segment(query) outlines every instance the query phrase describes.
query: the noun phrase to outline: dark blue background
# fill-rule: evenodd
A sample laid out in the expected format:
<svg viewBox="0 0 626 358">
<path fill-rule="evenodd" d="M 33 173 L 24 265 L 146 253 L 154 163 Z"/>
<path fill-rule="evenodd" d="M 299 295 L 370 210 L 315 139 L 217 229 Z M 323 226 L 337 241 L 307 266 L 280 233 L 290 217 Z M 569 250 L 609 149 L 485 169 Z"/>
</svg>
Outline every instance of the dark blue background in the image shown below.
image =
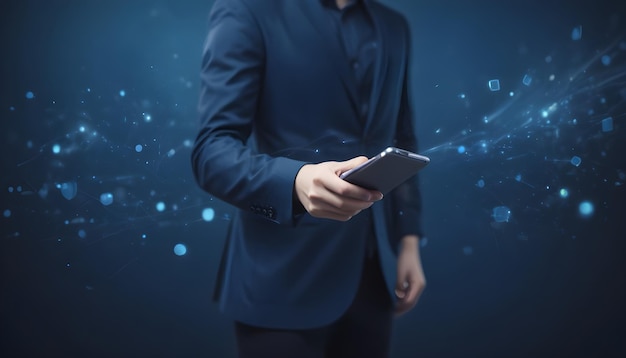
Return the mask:
<svg viewBox="0 0 626 358">
<path fill-rule="evenodd" d="M 398 320 L 394 337 L 394 357 L 623 356 L 626 352 L 625 210 L 626 10 L 616 1 L 497 2 L 387 0 L 410 19 L 413 35 L 413 98 L 422 150 L 433 159 L 422 175 L 427 236 L 421 252 L 429 285 L 415 310 Z M 199 62 L 211 1 L 67 1 L 10 1 L 0 4 L 1 23 L 0 108 L 3 151 L 0 184 L 1 211 L 0 356 L 138 356 L 233 357 L 232 327 L 209 300 L 231 209 L 198 189 L 190 173 L 189 144 L 195 136 Z M 79 191 L 70 201 L 63 197 L 57 184 L 75 182 Z M 512 210 L 509 222 L 496 222 L 491 210 L 502 205 Z M 580 216 L 577 205 L 587 199 L 596 209 L 590 217 Z M 601 119 L 613 117 L 614 130 L 602 132 Z M 187 255 L 176 256 L 172 248 L 180 242 L 187 246 Z M 487 81 L 499 78 L 502 91 L 490 92 Z M 571 39 L 572 28 L 581 25 L 583 36 L 578 42 Z M 105 207 L 98 198 L 109 191 L 115 202 Z M 202 220 L 204 208 L 215 209 L 215 220 Z M 530 87 L 521 84 L 524 73 L 534 77 Z M 574 154 L 583 160 L 578 168 L 569 162 Z M 600 56 L 609 55 L 612 63 L 603 66 Z M 568 188 L 568 198 L 559 197 L 560 188 Z M 166 204 L 165 211 L 155 209 L 158 201 Z M 548 116 L 540 115 L 556 102 Z M 56 155 L 52 150 L 56 143 L 62 150 Z"/>
</svg>

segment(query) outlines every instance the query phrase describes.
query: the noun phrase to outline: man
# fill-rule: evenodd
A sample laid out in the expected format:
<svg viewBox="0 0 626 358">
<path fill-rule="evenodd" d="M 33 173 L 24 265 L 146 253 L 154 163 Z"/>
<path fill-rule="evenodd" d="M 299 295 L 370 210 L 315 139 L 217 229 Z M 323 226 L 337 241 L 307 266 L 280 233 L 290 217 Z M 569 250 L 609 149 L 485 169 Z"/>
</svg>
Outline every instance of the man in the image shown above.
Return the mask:
<svg viewBox="0 0 626 358">
<path fill-rule="evenodd" d="M 201 125 L 192 153 L 193 170 L 199 184 L 205 191 L 238 208 L 231 222 L 215 291 L 221 310 L 235 321 L 235 332 L 239 357 L 383 357 L 388 356 L 393 316 L 411 310 L 425 285 L 419 254 L 420 220 L 420 197 L 416 177 L 385 195 L 353 185 L 338 176 L 390 145 L 416 151 L 416 138 L 408 99 L 409 31 L 405 19 L 398 13 L 372 0 L 216 0 L 212 8 L 202 64 L 200 105 Z"/>
</svg>

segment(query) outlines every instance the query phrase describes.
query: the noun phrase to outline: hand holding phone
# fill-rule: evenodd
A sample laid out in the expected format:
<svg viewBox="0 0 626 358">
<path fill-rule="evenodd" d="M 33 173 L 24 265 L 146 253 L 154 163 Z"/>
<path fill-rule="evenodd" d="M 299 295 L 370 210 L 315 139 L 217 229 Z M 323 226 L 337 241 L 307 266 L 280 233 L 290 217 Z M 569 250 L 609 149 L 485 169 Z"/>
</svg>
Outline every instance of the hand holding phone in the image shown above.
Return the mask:
<svg viewBox="0 0 626 358">
<path fill-rule="evenodd" d="M 411 177 L 426 166 L 431 161 L 428 157 L 405 150 L 393 147 L 388 147 L 383 151 L 360 165 L 352 169 L 341 174 L 340 178 L 349 182 L 367 189 L 377 190 L 385 194 Z"/>
</svg>

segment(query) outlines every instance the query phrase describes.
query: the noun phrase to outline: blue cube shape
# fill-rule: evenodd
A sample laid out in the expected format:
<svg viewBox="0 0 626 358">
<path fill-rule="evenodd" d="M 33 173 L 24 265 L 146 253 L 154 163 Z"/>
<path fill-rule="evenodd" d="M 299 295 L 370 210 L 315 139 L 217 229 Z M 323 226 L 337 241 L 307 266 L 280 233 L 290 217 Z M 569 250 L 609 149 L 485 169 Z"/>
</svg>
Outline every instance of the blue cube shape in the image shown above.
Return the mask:
<svg viewBox="0 0 626 358">
<path fill-rule="evenodd" d="M 500 89 L 500 84 L 498 79 L 493 79 L 495 80 L 490 80 L 488 83 L 489 87 L 491 91 L 499 91 Z"/>
<path fill-rule="evenodd" d="M 611 117 L 607 117 L 602 120 L 602 131 L 605 132 L 609 132 L 613 130 L 613 118 Z"/>
</svg>

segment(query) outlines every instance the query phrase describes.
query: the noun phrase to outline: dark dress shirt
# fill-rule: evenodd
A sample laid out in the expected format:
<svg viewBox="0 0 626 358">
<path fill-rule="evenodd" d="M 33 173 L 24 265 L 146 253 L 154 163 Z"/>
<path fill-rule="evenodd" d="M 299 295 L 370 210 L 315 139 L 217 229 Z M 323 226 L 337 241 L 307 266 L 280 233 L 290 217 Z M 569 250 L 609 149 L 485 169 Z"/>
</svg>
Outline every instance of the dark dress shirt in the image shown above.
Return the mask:
<svg viewBox="0 0 626 358">
<path fill-rule="evenodd" d="M 338 8 L 335 0 L 322 0 L 322 2 L 329 13 L 332 24 L 336 29 L 335 33 L 339 36 L 341 42 L 347 59 L 353 69 L 358 90 L 359 102 L 359 108 L 361 120 L 365 123 L 370 106 L 369 104 L 373 81 L 374 71 L 378 48 L 377 38 L 375 28 L 371 17 L 369 13 L 367 1 L 361 0 L 355 0 L 342 9 Z"/>
</svg>

